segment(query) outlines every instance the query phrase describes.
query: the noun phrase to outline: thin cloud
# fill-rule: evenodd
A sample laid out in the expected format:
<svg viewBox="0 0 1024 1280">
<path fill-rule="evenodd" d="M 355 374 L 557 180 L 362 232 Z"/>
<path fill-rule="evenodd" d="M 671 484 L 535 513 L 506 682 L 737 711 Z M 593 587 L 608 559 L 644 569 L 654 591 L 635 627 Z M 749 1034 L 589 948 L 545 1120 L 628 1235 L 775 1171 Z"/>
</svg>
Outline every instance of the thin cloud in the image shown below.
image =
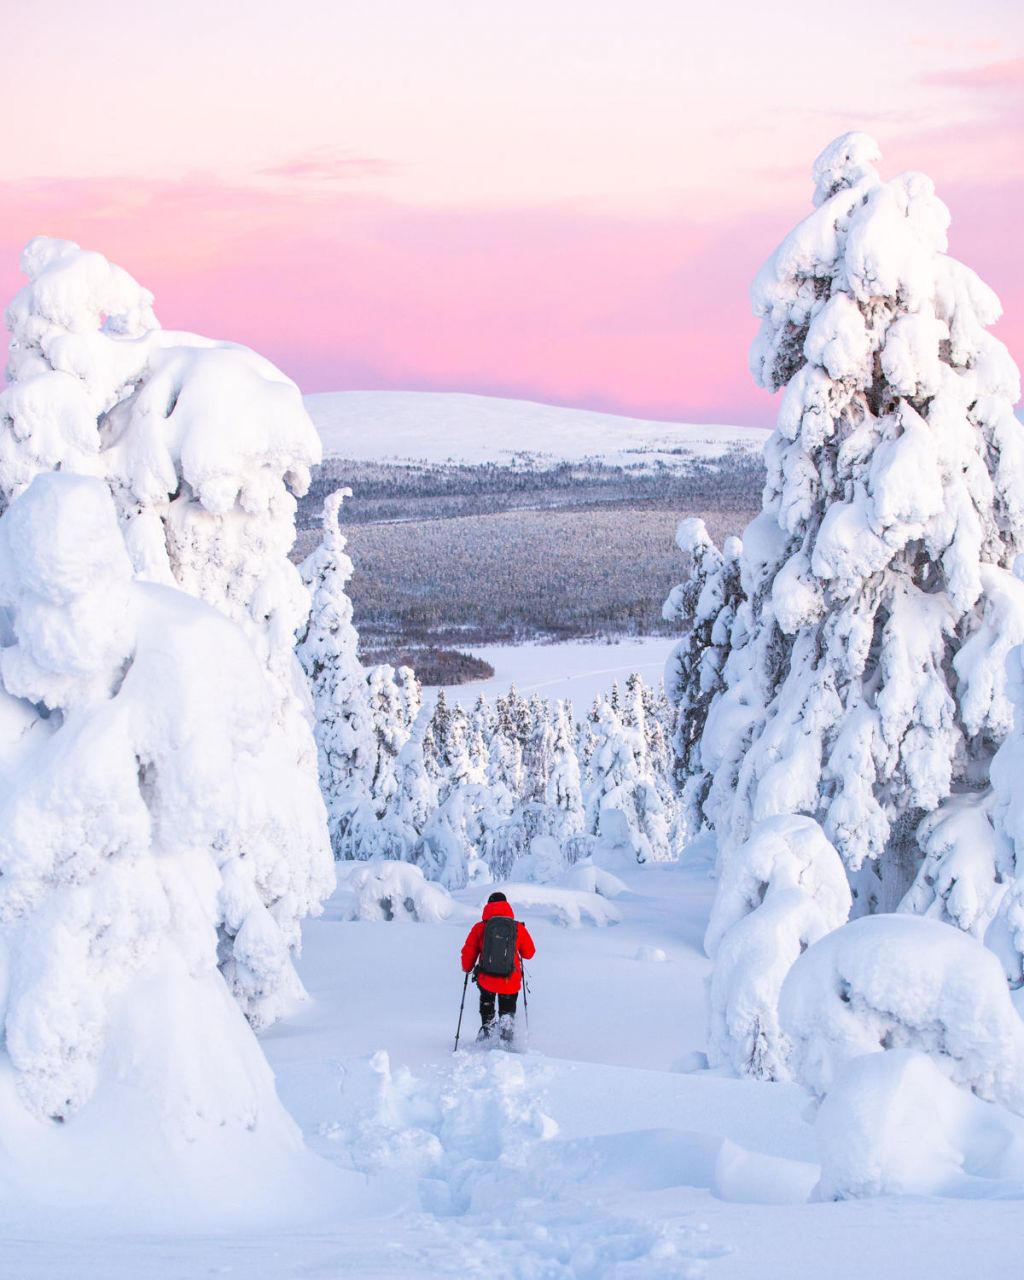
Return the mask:
<svg viewBox="0 0 1024 1280">
<path fill-rule="evenodd" d="M 294 181 L 334 182 L 383 176 L 394 171 L 395 166 L 392 162 L 379 157 L 368 156 L 348 151 L 324 151 L 320 150 L 296 156 L 274 165 L 262 168 L 258 171 L 260 176 L 278 178 Z"/>
<path fill-rule="evenodd" d="M 985 90 L 1018 89 L 1024 88 L 1024 56 L 1013 59 L 988 63 L 978 66 L 966 68 L 951 68 L 926 74 L 923 78 L 925 84 L 969 90 Z"/>
</svg>

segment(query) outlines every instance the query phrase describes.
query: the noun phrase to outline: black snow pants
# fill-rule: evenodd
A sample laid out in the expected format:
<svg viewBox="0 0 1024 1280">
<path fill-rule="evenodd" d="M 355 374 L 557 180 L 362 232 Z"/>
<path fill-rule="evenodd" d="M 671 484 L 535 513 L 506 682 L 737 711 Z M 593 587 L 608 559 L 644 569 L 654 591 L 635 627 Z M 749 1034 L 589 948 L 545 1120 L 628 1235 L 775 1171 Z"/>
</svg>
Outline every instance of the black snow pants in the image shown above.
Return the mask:
<svg viewBox="0 0 1024 1280">
<path fill-rule="evenodd" d="M 499 1015 L 503 1017 L 507 1015 L 514 1017 L 516 1012 L 518 993 L 496 995 L 480 987 L 480 1012 L 482 1027 L 490 1027 L 495 1019 L 495 1008 L 496 1000 Z"/>
</svg>

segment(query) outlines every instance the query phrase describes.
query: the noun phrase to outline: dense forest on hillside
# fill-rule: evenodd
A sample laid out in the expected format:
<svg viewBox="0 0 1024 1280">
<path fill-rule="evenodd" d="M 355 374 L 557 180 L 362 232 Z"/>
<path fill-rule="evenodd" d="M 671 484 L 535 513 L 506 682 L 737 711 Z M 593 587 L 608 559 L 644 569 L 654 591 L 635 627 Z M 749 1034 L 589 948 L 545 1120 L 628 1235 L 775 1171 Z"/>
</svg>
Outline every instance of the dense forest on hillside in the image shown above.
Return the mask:
<svg viewBox="0 0 1024 1280">
<path fill-rule="evenodd" d="M 658 462 L 622 467 L 602 463 L 394 465 L 331 458 L 315 470 L 310 491 L 299 503 L 297 559 L 315 545 L 324 496 L 343 484 L 354 491 L 342 508 L 341 520 L 355 568 L 351 591 L 356 624 L 367 648 L 434 642 L 469 644 L 543 637 L 563 639 L 599 634 L 652 634 L 670 630 L 661 618 L 661 603 L 679 576 L 680 554 L 673 541 L 678 522 L 686 516 L 701 515 L 716 541 L 741 530 L 758 508 L 765 474 L 759 453 L 735 449 L 717 460 L 685 458 L 677 467 Z"/>
<path fill-rule="evenodd" d="M 703 509 L 748 513 L 758 505 L 764 472 L 759 452 L 735 448 L 718 459 L 696 459 L 681 450 L 678 466 L 660 460 L 613 466 L 596 460 L 547 464 L 525 459 L 517 464 L 410 464 L 370 463 L 332 457 L 315 469 L 309 493 L 300 501 L 297 522 L 299 530 L 317 527 L 324 497 L 339 486 L 352 487 L 354 498 L 343 509 L 343 524 L 416 519 L 437 519 L 524 509 L 582 508 L 599 505 L 658 505 L 682 511 Z"/>
</svg>

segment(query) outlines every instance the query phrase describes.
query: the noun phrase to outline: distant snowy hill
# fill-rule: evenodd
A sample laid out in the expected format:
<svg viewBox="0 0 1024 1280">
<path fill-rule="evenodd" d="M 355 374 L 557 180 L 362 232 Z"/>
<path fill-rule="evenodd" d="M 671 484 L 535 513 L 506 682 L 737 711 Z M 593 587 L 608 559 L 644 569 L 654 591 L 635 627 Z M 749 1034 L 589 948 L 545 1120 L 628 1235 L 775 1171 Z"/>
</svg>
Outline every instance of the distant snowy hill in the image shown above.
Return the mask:
<svg viewBox="0 0 1024 1280">
<path fill-rule="evenodd" d="M 362 461 L 395 460 L 439 462 L 507 462 L 524 455 L 571 461 L 593 458 L 612 463 L 663 462 L 677 465 L 694 458 L 717 458 L 735 448 L 759 450 L 770 432 L 764 429 L 714 425 L 693 425 L 641 420 L 584 410 L 472 394 L 395 391 L 351 392 L 306 395 L 305 404 L 322 438 L 325 456 L 338 456 Z"/>
</svg>

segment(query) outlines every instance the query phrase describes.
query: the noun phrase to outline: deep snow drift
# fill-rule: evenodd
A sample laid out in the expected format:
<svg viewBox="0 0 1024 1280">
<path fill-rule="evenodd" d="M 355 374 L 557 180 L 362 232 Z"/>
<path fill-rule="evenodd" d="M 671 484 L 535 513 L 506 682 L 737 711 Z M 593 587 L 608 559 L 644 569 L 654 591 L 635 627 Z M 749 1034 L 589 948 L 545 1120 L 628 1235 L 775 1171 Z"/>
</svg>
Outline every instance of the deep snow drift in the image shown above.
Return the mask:
<svg viewBox="0 0 1024 1280">
<path fill-rule="evenodd" d="M 503 1280 L 573 1280 L 587 1278 L 747 1280 L 754 1275 L 800 1280 L 929 1279 L 973 1274 L 1000 1280 L 1019 1273 L 1017 1230 L 1024 1179 L 1015 1132 L 994 1122 L 995 1109 L 946 1081 L 927 1057 L 911 1067 L 895 1053 L 870 1055 L 871 1068 L 899 1074 L 910 1164 L 915 1150 L 953 1152 L 935 1114 L 957 1121 L 974 1161 L 974 1178 L 950 1178 L 947 1196 L 928 1194 L 835 1203 L 808 1202 L 821 1173 L 817 1143 L 830 1139 L 825 1107 L 816 1124 L 810 1094 L 795 1086 L 733 1079 L 700 1069 L 706 1019 L 703 986 L 709 967 L 700 947 L 712 898 L 707 844 L 681 865 L 638 868 L 624 875 L 627 891 L 603 902 L 621 918 L 616 925 L 564 927 L 556 901 L 513 902 L 538 944 L 530 975 L 528 1052 L 451 1053 L 462 985 L 457 953 L 485 895 L 476 888 L 455 895 L 450 916 L 435 922 L 351 920 L 353 887 L 342 887 L 321 920 L 308 923 L 300 972 L 313 1000 L 295 1021 L 280 1024 L 262 1037 L 282 1098 L 318 1158 L 332 1204 L 309 1213 L 301 1226 L 155 1235 L 117 1217 L 93 1220 L 91 1235 L 71 1234 L 59 1219 L 27 1228 L 6 1199 L 0 1211 L 0 1263 L 4 1274 L 34 1280 L 72 1273 L 80 1280 L 162 1280 L 224 1271 L 260 1280 L 313 1275 L 370 1277 L 493 1276 Z M 933 1119 L 909 1108 L 923 1079 Z M 478 1025 L 469 989 L 462 1037 Z"/>
</svg>

